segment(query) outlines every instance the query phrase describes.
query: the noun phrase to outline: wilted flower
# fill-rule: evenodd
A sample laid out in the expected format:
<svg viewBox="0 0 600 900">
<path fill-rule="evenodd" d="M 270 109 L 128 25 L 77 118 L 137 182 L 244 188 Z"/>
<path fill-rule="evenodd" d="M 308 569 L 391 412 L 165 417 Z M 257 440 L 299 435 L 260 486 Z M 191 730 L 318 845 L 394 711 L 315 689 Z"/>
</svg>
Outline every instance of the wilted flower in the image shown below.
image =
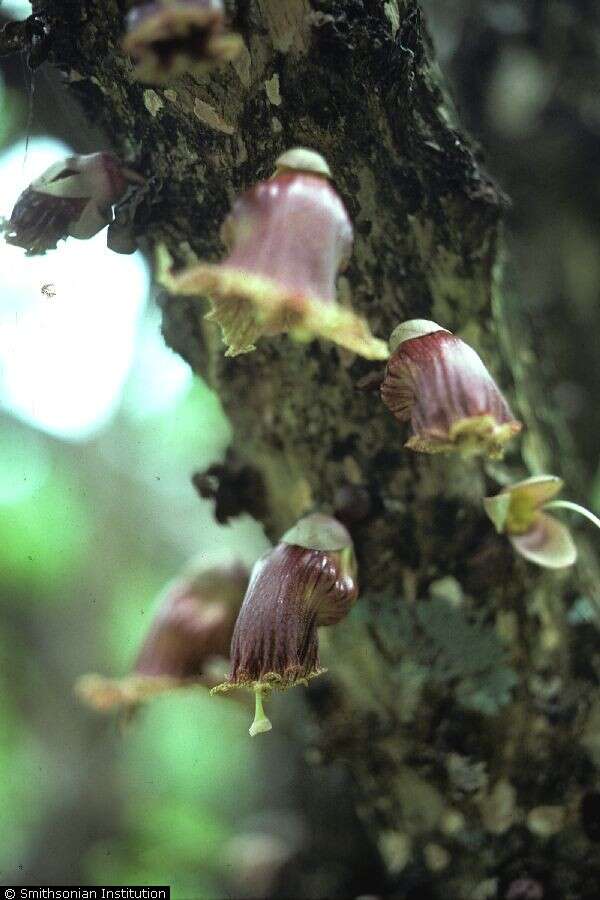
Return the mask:
<svg viewBox="0 0 600 900">
<path fill-rule="evenodd" d="M 241 36 L 227 32 L 223 0 L 154 0 L 133 6 L 127 17 L 127 29 L 122 48 L 133 58 L 135 65 L 135 77 L 144 83 L 163 84 L 184 73 L 201 74 L 217 64 L 234 59 L 242 47 Z"/>
<path fill-rule="evenodd" d="M 251 351 L 258 337 L 290 332 L 301 339 L 324 337 L 367 358 L 387 359 L 388 351 L 384 342 L 373 337 L 365 320 L 336 303 L 336 278 L 339 270 L 344 267 L 351 253 L 353 230 L 344 205 L 330 182 L 331 173 L 324 158 L 312 151 L 297 147 L 277 159 L 274 178 L 255 185 L 236 201 L 222 228 L 221 237 L 231 252 L 221 264 L 199 264 L 176 276 L 163 275 L 163 282 L 172 294 L 206 295 L 212 300 L 212 309 L 207 317 L 220 324 L 229 357 Z"/>
<path fill-rule="evenodd" d="M 248 583 L 248 573 L 244 567 L 236 563 L 229 566 L 204 569 L 187 574 L 167 586 L 150 629 L 144 641 L 131 674 L 121 679 L 110 679 L 97 675 L 86 675 L 77 682 L 76 691 L 84 701 L 100 710 L 107 710 L 115 706 L 133 706 L 152 695 L 176 688 L 200 684 L 210 688 L 216 681 L 208 671 L 209 663 L 216 658 L 227 658 L 235 621 Z"/>
<path fill-rule="evenodd" d="M 563 485 L 562 479 L 554 476 L 543 475 L 532 477 L 504 488 L 500 493 L 483 501 L 485 510 L 499 533 L 506 533 L 516 551 L 527 559 L 541 566 L 552 568 L 563 568 L 573 564 L 577 556 L 577 551 L 568 528 L 551 515 L 543 511 L 549 505 L 549 501 L 559 493 Z"/>
<path fill-rule="evenodd" d="M 501 457 L 505 443 L 521 429 L 496 384 L 478 355 L 469 345 L 435 323 L 427 320 L 410 320 L 397 327 L 390 338 L 391 353 L 381 391 L 383 401 L 399 421 L 411 421 L 413 433 L 405 445 L 416 451 L 431 453 L 459 450 L 467 454 L 483 453 L 493 457 Z"/>
<path fill-rule="evenodd" d="M 283 690 L 298 684 L 304 684 L 324 671 L 319 664 L 318 626 L 333 625 L 346 616 L 357 597 L 356 570 L 352 542 L 347 530 L 332 517 L 316 514 L 301 520 L 283 536 L 279 544 L 256 563 L 234 631 L 231 648 L 231 670 L 228 680 L 215 688 L 215 692 L 225 692 L 237 688 L 249 688 L 256 693 L 256 718 L 249 732 L 253 736 L 272 727 L 262 709 L 262 696 L 273 688 Z"/>
<path fill-rule="evenodd" d="M 141 176 L 124 167 L 111 152 L 100 152 L 89 155 L 73 156 L 52 165 L 21 194 L 5 227 L 7 242 L 25 249 L 28 255 L 38 255 L 56 247 L 58 241 L 69 236 L 81 239 L 89 239 L 112 221 L 112 207 L 123 195 L 129 183 L 143 184 Z"/>
</svg>

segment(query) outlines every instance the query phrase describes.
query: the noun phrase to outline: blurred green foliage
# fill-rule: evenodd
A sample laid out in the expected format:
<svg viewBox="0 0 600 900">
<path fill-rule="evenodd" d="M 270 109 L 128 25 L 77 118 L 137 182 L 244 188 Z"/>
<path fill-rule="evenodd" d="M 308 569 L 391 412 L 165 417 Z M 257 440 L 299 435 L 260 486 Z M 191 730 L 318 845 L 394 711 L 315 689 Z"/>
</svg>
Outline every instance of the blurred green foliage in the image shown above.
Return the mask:
<svg viewBox="0 0 600 900">
<path fill-rule="evenodd" d="M 120 735 L 115 717 L 103 717 L 82 707 L 71 693 L 77 677 L 93 669 L 115 677 L 128 671 L 151 619 L 158 593 L 195 552 L 218 558 L 233 551 L 250 563 L 265 547 L 265 539 L 249 519 L 223 529 L 214 525 L 210 505 L 198 499 L 190 483 L 191 472 L 222 458 L 232 434 L 217 397 L 198 378 L 165 405 L 156 342 L 160 326 L 158 310 L 150 309 L 140 332 L 136 360 L 115 420 L 94 439 L 79 445 L 56 440 L 0 414 L 0 653 L 4 662 L 0 672 L 0 821 L 4 824 L 0 851 L 0 877 L 11 883 L 55 883 L 170 884 L 175 899 L 221 897 L 229 890 L 227 845 L 238 832 L 237 821 L 253 809 L 256 779 L 254 748 L 247 735 L 248 713 L 240 704 L 213 697 L 201 690 L 158 698 Z M 27 117 L 25 93 L 7 89 L 0 80 L 0 149 L 16 138 Z"/>
<path fill-rule="evenodd" d="M 120 734 L 114 717 L 104 717 L 82 707 L 71 693 L 75 679 L 89 670 L 117 676 L 128 670 L 151 619 L 157 594 L 195 551 L 218 556 L 233 551 L 249 562 L 264 548 L 264 537 L 250 520 L 224 529 L 214 524 L 210 505 L 198 499 L 189 480 L 192 471 L 222 457 L 231 434 L 217 398 L 198 380 L 159 413 L 151 410 L 132 373 L 118 416 L 100 435 L 82 445 L 58 441 L 6 417 L 0 419 L 0 598 L 2 666 L 0 704 L 3 737 L 0 743 L 0 821 L 7 823 L 0 846 L 0 875 L 8 881 L 64 883 L 172 884 L 174 898 L 210 898 L 227 893 L 228 844 L 237 833 L 237 821 L 253 809 L 256 780 L 254 748 L 247 735 L 248 711 L 238 703 L 211 697 L 202 689 L 157 698 Z"/>
<path fill-rule="evenodd" d="M 61 585 L 72 576 L 73 569 L 80 564 L 90 533 L 89 511 L 78 495 L 68 473 L 58 470 L 28 496 L 0 508 L 0 538 L 3 573 L 6 582 L 16 584 L 32 599 L 41 594 L 48 598 L 53 596 L 58 599 Z"/>
</svg>

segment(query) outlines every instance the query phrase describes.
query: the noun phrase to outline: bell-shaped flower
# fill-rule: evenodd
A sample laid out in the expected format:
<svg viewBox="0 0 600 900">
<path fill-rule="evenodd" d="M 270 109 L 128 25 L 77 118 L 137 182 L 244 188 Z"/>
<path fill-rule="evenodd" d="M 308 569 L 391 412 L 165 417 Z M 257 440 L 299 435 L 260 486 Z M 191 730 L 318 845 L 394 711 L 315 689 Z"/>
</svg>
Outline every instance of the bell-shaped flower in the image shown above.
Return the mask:
<svg viewBox="0 0 600 900">
<path fill-rule="evenodd" d="M 229 357 L 252 351 L 258 338 L 290 332 L 299 339 L 326 338 L 366 358 L 385 359 L 388 355 L 386 343 L 372 336 L 366 321 L 336 302 L 336 276 L 348 261 L 353 243 L 353 229 L 344 205 L 331 183 L 331 174 L 325 160 L 318 153 L 297 147 L 277 159 L 275 176 L 250 188 L 236 201 L 222 228 L 221 235 L 230 252 L 223 262 L 215 264 L 202 263 L 173 276 L 165 271 L 162 276 L 163 285 L 173 294 L 209 296 L 213 307 L 207 317 L 220 325 Z"/>
<path fill-rule="evenodd" d="M 76 684 L 76 692 L 85 702 L 99 710 L 108 710 L 114 707 L 134 707 L 140 702 L 158 693 L 175 689 L 201 685 L 207 688 L 214 686 L 216 680 L 209 667 L 216 659 L 227 660 L 235 622 L 248 582 L 248 572 L 241 564 L 233 563 L 228 566 L 209 568 L 193 566 L 192 570 L 166 587 L 149 631 L 141 647 L 131 673 L 123 678 L 112 679 L 96 675 L 85 675 Z"/>
<path fill-rule="evenodd" d="M 381 391 L 383 401 L 399 422 L 410 421 L 413 433 L 405 445 L 415 451 L 433 453 L 457 450 L 467 455 L 482 453 L 495 458 L 501 456 L 505 445 L 521 428 L 496 384 L 479 356 L 468 344 L 433 322 L 425 320 L 410 320 L 397 327 L 390 338 L 391 353 Z"/>
<path fill-rule="evenodd" d="M 273 689 L 284 690 L 294 685 L 303 684 L 323 672 L 319 660 L 318 626 L 333 626 L 346 616 L 357 597 L 356 569 L 352 541 L 346 529 L 332 517 L 316 514 L 300 520 L 297 525 L 285 534 L 279 543 L 256 563 L 235 627 L 231 648 L 231 672 L 226 682 L 214 688 L 214 692 L 227 692 L 239 687 L 254 691 L 256 699 L 256 717 L 249 732 L 253 736 L 272 727 L 264 713 L 261 699 Z"/>
<path fill-rule="evenodd" d="M 51 166 L 21 194 L 15 205 L 10 218 L 4 227 L 8 243 L 24 248 L 29 256 L 43 254 L 48 250 L 56 248 L 58 241 L 69 236 L 88 240 L 113 220 L 112 206 L 122 197 L 130 183 L 143 184 L 144 178 L 122 165 L 111 152 L 99 152 L 88 155 L 70 157 Z"/>
</svg>

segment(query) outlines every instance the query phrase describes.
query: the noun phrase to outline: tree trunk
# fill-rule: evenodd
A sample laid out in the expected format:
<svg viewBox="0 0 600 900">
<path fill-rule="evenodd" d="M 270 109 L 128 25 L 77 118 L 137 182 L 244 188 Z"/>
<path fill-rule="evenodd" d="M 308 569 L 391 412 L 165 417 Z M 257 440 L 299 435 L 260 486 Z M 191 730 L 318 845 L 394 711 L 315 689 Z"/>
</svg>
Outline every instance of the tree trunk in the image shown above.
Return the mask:
<svg viewBox="0 0 600 900">
<path fill-rule="evenodd" d="M 243 0 L 229 4 L 234 28 L 244 36 L 245 50 L 236 62 L 204 79 L 184 78 L 164 90 L 135 83 L 130 62 L 119 50 L 124 2 L 32 0 L 33 14 L 46 30 L 50 65 L 64 73 L 66 89 L 119 154 L 149 179 L 141 200 L 131 212 L 137 237 L 149 253 L 163 241 L 178 264 L 220 257 L 219 227 L 236 194 L 271 173 L 275 157 L 294 145 L 307 145 L 325 154 L 355 226 L 355 250 L 338 290 L 384 339 L 405 318 L 430 318 L 463 337 L 478 350 L 507 394 L 528 432 L 501 464 L 416 454 L 403 448 L 405 434 L 379 400 L 377 382 L 382 368 L 327 343 L 298 344 L 285 337 L 261 340 L 255 353 L 227 360 L 217 327 L 204 321 L 205 303 L 199 299 L 163 297 L 165 338 L 218 393 L 236 432 L 235 455 L 253 469 L 268 498 L 262 521 L 273 541 L 307 510 L 333 510 L 341 487 L 362 486 L 369 494 L 369 512 L 351 526 L 359 564 L 361 599 L 350 619 L 321 635 L 330 676 L 307 692 L 320 726 L 318 748 L 322 758 L 346 761 L 354 778 L 357 807 L 385 861 L 390 895 L 455 898 L 506 897 L 518 878 L 536 879 L 550 898 L 597 898 L 600 856 L 582 827 L 579 802 L 597 781 L 600 761 L 600 702 L 592 660 L 597 633 L 592 625 L 570 626 L 566 612 L 583 588 L 594 591 L 595 562 L 588 552 L 578 572 L 547 573 L 517 559 L 484 515 L 480 498 L 530 471 L 559 473 L 566 453 L 577 470 L 566 429 L 546 415 L 544 385 L 536 381 L 531 348 L 513 296 L 500 285 L 501 223 L 506 200 L 484 169 L 447 96 L 420 7 L 410 0 Z"/>
</svg>

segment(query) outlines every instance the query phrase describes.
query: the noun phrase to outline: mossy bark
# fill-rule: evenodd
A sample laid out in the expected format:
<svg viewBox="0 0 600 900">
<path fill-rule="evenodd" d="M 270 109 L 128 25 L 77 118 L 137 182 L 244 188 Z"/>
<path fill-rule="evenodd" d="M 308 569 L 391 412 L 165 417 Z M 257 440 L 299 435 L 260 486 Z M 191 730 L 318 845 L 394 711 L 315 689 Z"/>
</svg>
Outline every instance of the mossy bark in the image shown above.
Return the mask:
<svg viewBox="0 0 600 900">
<path fill-rule="evenodd" d="M 370 495 L 370 513 L 353 527 L 363 598 L 349 621 L 323 634 L 331 679 L 309 692 L 320 723 L 320 754 L 347 762 L 355 778 L 357 805 L 386 862 L 391 894 L 408 897 L 409 885 L 438 898 L 502 897 L 513 879 L 526 876 L 543 881 L 546 896 L 597 898 L 600 856 L 582 831 L 578 803 L 599 777 L 600 707 L 590 655 L 596 632 L 592 624 L 569 626 L 565 612 L 582 589 L 574 574 L 546 574 L 516 559 L 485 517 L 480 500 L 504 479 L 541 464 L 559 474 L 560 444 L 538 405 L 544 387 L 531 378 L 531 350 L 497 281 L 504 198 L 481 164 L 478 152 L 458 123 L 442 81 L 420 7 L 411 0 L 245 0 L 229 4 L 234 26 L 245 38 L 245 51 L 235 63 L 202 80 L 182 79 L 165 90 L 138 85 L 119 46 L 126 3 L 33 0 L 33 13 L 45 29 L 50 65 L 64 74 L 65 88 L 116 150 L 149 179 L 147 188 L 131 212 L 135 233 L 148 253 L 164 241 L 178 263 L 220 257 L 219 227 L 236 193 L 271 173 L 274 159 L 293 144 L 313 146 L 327 157 L 356 229 L 355 253 L 339 284 L 340 297 L 367 318 L 375 335 L 385 337 L 403 318 L 430 318 L 466 338 L 480 352 L 529 428 L 522 463 L 518 445 L 502 465 L 418 455 L 403 449 L 404 434 L 379 400 L 375 385 L 381 368 L 325 343 L 297 344 L 285 337 L 261 341 L 255 353 L 226 360 L 217 327 L 205 322 L 203 300 L 164 298 L 164 337 L 217 391 L 235 428 L 235 452 L 265 480 L 268 501 L 263 524 L 274 539 L 306 510 L 332 510 L 336 492 L 345 485 L 362 485 Z"/>
</svg>

